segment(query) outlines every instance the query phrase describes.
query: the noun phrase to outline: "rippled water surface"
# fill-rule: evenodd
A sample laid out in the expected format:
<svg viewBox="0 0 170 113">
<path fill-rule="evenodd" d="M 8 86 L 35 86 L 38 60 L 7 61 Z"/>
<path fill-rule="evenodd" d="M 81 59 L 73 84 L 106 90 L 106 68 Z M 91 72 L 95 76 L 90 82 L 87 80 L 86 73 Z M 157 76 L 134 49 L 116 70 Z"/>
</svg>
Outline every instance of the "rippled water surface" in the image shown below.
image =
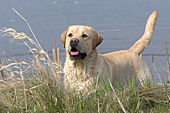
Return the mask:
<svg viewBox="0 0 170 113">
<path fill-rule="evenodd" d="M 18 32 L 25 32 L 28 36 L 33 37 L 25 22 L 11 9 L 11 7 L 15 8 L 23 17 L 25 17 L 31 26 L 37 38 L 44 49 L 49 52 L 49 53 L 52 58 L 52 54 L 50 53 L 54 46 L 53 38 L 56 37 L 57 39 L 57 43 L 60 48 L 61 52 L 61 59 L 64 63 L 65 59 L 65 55 L 63 46 L 60 40 L 60 36 L 64 30 L 65 31 L 68 26 L 77 24 L 82 25 L 87 25 L 92 27 L 101 34 L 103 35 L 104 39 L 101 45 L 97 48 L 100 53 L 105 53 L 124 49 L 128 49 L 137 40 L 142 36 L 146 22 L 148 17 L 154 10 L 158 10 L 158 18 L 153 39 L 150 45 L 145 49 L 143 58 L 147 63 L 151 69 L 154 74 L 154 78 L 159 82 L 156 71 L 152 63 L 152 56 L 149 54 L 156 54 L 154 57 L 154 63 L 161 77 L 164 78 L 167 73 L 166 60 L 165 53 L 164 40 L 164 36 L 166 36 L 168 45 L 168 50 L 170 51 L 170 0 L 105 0 L 1 0 L 0 7 L 0 28 L 9 27 L 14 28 Z M 18 43 L 11 43 L 9 38 L 0 38 L 0 52 L 4 51 L 9 54 L 13 54 L 14 57 L 18 60 L 24 59 L 25 53 L 29 52 L 28 51 L 27 47 Z"/>
</svg>

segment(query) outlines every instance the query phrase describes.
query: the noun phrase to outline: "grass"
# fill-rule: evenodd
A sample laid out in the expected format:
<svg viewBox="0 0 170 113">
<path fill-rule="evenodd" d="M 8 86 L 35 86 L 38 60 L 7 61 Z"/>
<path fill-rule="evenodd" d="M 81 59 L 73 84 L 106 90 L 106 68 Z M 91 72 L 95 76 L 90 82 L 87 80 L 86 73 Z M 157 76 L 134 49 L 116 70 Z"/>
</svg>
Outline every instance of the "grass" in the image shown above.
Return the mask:
<svg viewBox="0 0 170 113">
<path fill-rule="evenodd" d="M 60 64 L 54 63 L 49 57 L 47 52 L 44 51 L 35 36 L 29 24 L 16 10 L 12 8 L 27 24 L 34 37 L 34 40 L 29 37 L 24 33 L 17 33 L 14 29 L 10 28 L 6 28 L 1 30 L 1 36 L 9 36 L 13 37 L 11 41 L 18 41 L 22 43 L 27 46 L 29 51 L 32 55 L 29 61 L 21 61 L 19 62 L 12 58 L 9 60 L 5 58 L 2 60 L 2 64 L 0 65 L 0 69 L 6 77 L 5 79 L 0 79 L 0 112 L 21 113 L 19 112 L 40 113 L 44 112 L 47 113 L 66 113 L 64 112 L 73 113 L 97 113 L 95 112 L 104 113 L 108 113 L 112 112 L 117 113 L 121 112 L 130 113 L 144 113 L 155 112 L 153 113 L 162 112 L 170 112 L 170 90 L 166 83 L 162 86 L 152 85 L 148 81 L 143 88 L 135 82 L 136 80 L 134 77 L 132 81 L 129 81 L 128 86 L 124 86 L 120 81 L 117 86 L 112 86 L 111 82 L 106 82 L 104 79 L 101 87 L 99 84 L 97 88 L 94 84 L 94 90 L 85 94 L 79 94 L 65 90 L 63 87 L 62 82 L 59 75 L 63 72 L 58 70 L 63 70 Z"/>
<path fill-rule="evenodd" d="M 108 113 L 113 112 L 127 112 L 125 113 L 132 112 L 170 112 L 170 104 L 169 106 L 170 92 L 169 88 L 166 84 L 163 87 L 154 85 L 152 87 L 148 81 L 144 88 L 137 84 L 135 78 L 131 81 L 129 81 L 128 86 L 124 86 L 123 83 L 120 83 L 116 86 L 112 86 L 110 83 L 103 80 L 104 87 L 102 86 L 97 87 L 93 92 L 90 92 L 85 95 L 83 94 L 77 94 L 73 92 L 69 92 L 62 87 L 60 78 L 55 70 L 59 68 L 60 65 L 53 63 L 50 59 L 47 53 L 43 51 L 43 50 L 36 41 L 33 40 L 23 33 L 17 33 L 14 29 L 10 29 L 6 28 L 1 31 L 1 34 L 5 36 L 12 36 L 14 40 L 18 40 L 22 42 L 29 48 L 29 52 L 31 52 L 33 57 L 29 62 L 24 61 L 18 62 L 11 58 L 11 62 L 3 63 L 7 65 L 1 65 L 1 70 L 3 70 L 6 76 L 6 80 L 0 80 L 0 112 L 10 112 L 14 113 L 23 112 L 39 113 L 43 112 L 52 113 L 59 112 L 64 112 L 73 113 L 71 112 L 79 113 L 83 112 L 87 113 L 94 112 Z M 32 49 L 30 45 L 28 45 L 27 41 L 31 42 L 36 48 Z"/>
</svg>

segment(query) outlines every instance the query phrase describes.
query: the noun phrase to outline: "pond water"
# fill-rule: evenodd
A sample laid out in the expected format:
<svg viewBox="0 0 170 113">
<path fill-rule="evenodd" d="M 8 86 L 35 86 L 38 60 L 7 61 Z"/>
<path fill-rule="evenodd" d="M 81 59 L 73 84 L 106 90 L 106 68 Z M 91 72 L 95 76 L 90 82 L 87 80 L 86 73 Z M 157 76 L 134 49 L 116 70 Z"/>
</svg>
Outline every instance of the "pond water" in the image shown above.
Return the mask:
<svg viewBox="0 0 170 113">
<path fill-rule="evenodd" d="M 158 10 L 158 17 L 154 35 L 153 39 L 150 44 L 143 53 L 143 58 L 152 70 L 154 77 L 157 82 L 160 82 L 157 75 L 157 71 L 163 79 L 167 74 L 166 69 L 167 71 L 165 52 L 164 40 L 164 36 L 166 36 L 168 46 L 168 50 L 170 50 L 170 0 L 106 0 L 44 0 L 1 0 L 0 7 L 0 29 L 5 27 L 9 27 L 14 28 L 18 32 L 25 32 L 28 36 L 33 37 L 26 23 L 13 11 L 11 7 L 15 8 L 30 24 L 39 42 L 45 51 L 49 51 L 50 56 L 52 57 L 51 51 L 54 47 L 54 37 L 58 38 L 57 39 L 57 43 L 60 49 L 61 53 L 61 59 L 63 63 L 65 60 L 65 55 L 63 45 L 60 40 L 60 35 L 66 30 L 68 26 L 73 25 L 85 25 L 93 27 L 98 32 L 103 35 L 104 39 L 101 45 L 96 49 L 101 53 L 105 53 L 120 50 L 127 49 L 133 45 L 143 34 L 145 25 L 148 17 L 154 10 Z M 18 43 L 11 43 L 10 38 L 6 37 L 2 37 L 0 40 L 0 45 L 1 57 L 3 51 L 14 56 L 18 60 L 24 59 L 25 55 L 28 51 L 27 47 Z M 154 64 L 157 70 L 153 67 L 151 54 L 155 54 L 154 59 Z"/>
</svg>

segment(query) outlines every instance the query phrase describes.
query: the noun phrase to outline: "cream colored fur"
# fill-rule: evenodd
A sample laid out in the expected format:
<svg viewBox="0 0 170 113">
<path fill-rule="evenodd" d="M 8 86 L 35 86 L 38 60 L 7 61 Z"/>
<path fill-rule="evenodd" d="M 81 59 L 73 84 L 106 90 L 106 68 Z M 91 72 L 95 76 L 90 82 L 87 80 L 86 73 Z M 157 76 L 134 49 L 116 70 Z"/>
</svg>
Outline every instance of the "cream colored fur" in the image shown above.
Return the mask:
<svg viewBox="0 0 170 113">
<path fill-rule="evenodd" d="M 111 75 L 112 75 L 113 79 L 117 81 L 118 82 L 121 80 L 125 80 L 125 81 L 131 78 L 132 78 L 135 74 L 138 81 L 143 82 L 145 79 L 150 78 L 151 80 L 151 73 L 147 65 L 146 64 L 139 56 L 142 52 L 149 44 L 153 36 L 154 29 L 157 17 L 157 11 L 154 11 L 150 17 L 149 18 L 146 25 L 145 32 L 141 39 L 138 40 L 129 50 L 125 50 L 113 52 L 105 54 L 99 54 L 96 49 L 96 48 L 102 41 L 103 40 L 102 35 L 96 32 L 93 28 L 86 26 L 76 25 L 68 27 L 68 28 L 61 36 L 61 40 L 63 43 L 66 50 L 66 59 L 64 67 L 64 73 L 65 71 L 64 80 L 65 87 L 69 89 L 73 89 L 78 91 L 87 90 L 88 88 L 92 88 L 93 81 L 98 79 L 100 83 L 102 77 L 106 82 Z M 72 38 L 75 38 L 79 40 L 78 46 L 77 47 L 79 51 L 83 53 L 87 53 L 87 55 L 84 59 L 80 60 L 72 60 L 71 61 L 69 52 L 71 51 L 70 42 Z M 84 38 L 83 38 L 81 34 L 85 34 L 88 36 Z M 72 33 L 73 37 L 69 37 L 70 33 Z M 114 80 L 113 83 L 114 85 Z"/>
</svg>

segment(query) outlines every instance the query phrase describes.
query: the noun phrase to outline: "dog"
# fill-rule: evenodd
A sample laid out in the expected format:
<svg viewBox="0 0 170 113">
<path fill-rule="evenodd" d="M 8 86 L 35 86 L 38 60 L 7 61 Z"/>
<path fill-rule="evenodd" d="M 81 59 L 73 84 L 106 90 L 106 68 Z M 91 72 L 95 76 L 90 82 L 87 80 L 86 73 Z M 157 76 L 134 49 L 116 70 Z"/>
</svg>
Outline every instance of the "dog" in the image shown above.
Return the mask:
<svg viewBox="0 0 170 113">
<path fill-rule="evenodd" d="M 66 51 L 66 60 L 64 66 L 64 85 L 66 89 L 69 89 L 79 91 L 86 90 L 93 87 L 92 85 L 95 79 L 96 80 L 100 82 L 103 78 L 106 82 L 110 76 L 114 79 L 113 80 L 112 79 L 113 85 L 116 80 L 118 82 L 122 80 L 128 80 L 135 76 L 137 80 L 143 84 L 143 82 L 147 79 L 152 79 L 152 75 L 150 70 L 144 61 L 140 57 L 140 55 L 143 51 L 150 43 L 152 39 L 156 22 L 158 13 L 155 10 L 150 16 L 148 19 L 143 36 L 131 47 L 127 50 L 123 50 L 104 54 L 101 54 L 97 52 L 96 47 L 102 42 L 103 38 L 101 34 L 100 34 L 92 28 L 88 26 L 78 25 L 69 26 L 66 31 L 63 32 L 61 36 L 61 40 L 64 45 L 64 47 Z"/>
</svg>

